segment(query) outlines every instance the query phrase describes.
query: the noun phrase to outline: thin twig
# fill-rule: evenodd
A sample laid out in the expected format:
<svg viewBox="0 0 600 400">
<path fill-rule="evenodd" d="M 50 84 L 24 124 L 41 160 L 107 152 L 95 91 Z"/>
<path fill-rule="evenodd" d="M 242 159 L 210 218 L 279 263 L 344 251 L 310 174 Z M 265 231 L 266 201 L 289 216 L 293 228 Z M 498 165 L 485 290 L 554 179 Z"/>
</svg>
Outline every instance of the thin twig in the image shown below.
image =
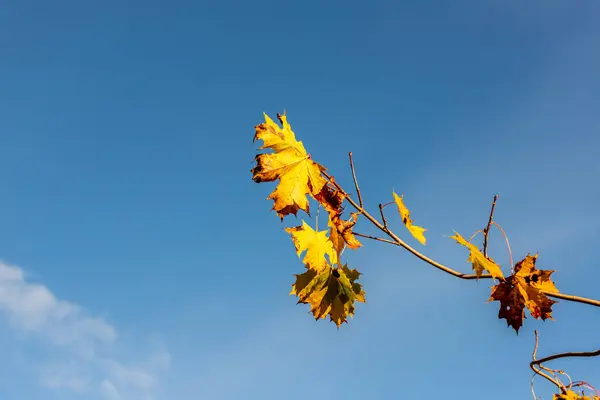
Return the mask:
<svg viewBox="0 0 600 400">
<path fill-rule="evenodd" d="M 473 238 L 479 233 L 483 233 L 483 230 L 478 230 L 472 234 L 469 239 L 469 243 L 472 243 Z"/>
<path fill-rule="evenodd" d="M 600 356 L 600 349 L 594 351 L 580 352 L 567 352 L 556 354 L 539 359 L 535 361 L 535 364 L 539 364 L 558 359 L 562 358 L 577 357 L 591 357 Z"/>
<path fill-rule="evenodd" d="M 535 342 L 534 349 L 532 355 L 532 362 L 530 362 L 530 368 L 537 374 L 545 378 L 555 385 L 560 389 L 562 393 L 566 393 L 566 388 L 559 379 L 550 377 L 550 376 L 536 367 L 536 365 L 540 365 L 543 361 L 537 360 L 536 357 L 537 352 L 539 343 L 538 332 L 539 331 L 535 330 Z"/>
<path fill-rule="evenodd" d="M 530 367 L 540 375 L 544 377 L 561 388 L 561 390 L 566 391 L 565 387 L 558 378 L 553 379 L 549 377 L 536 368 L 535 367 L 537 366 L 548 371 L 557 372 L 566 375 L 570 382 L 569 388 L 573 385 L 573 383 L 569 375 L 560 370 L 553 370 L 542 365 L 544 363 L 557 359 L 575 357 L 591 357 L 600 356 L 600 349 L 595 351 L 577 352 L 567 352 L 551 355 L 540 359 L 536 359 L 536 354 L 538 346 L 538 333 L 535 329 L 535 345 L 532 360 L 530 363 Z"/>
<path fill-rule="evenodd" d="M 357 236 L 366 238 L 394 245 L 399 246 L 399 244 L 391 240 L 383 238 L 373 236 L 359 233 L 357 232 L 353 232 L 354 235 Z"/>
<path fill-rule="evenodd" d="M 322 172 L 325 177 L 329 179 L 332 184 L 345 195 L 345 199 L 358 211 L 362 214 L 372 223 L 378 228 L 389 236 L 395 244 L 405 249 L 417 257 L 435 267 L 456 277 L 469 280 L 477 278 L 476 274 L 464 274 L 454 270 L 424 255 L 411 247 L 380 222 L 372 215 L 353 200 L 336 181 L 331 181 L 331 177 L 326 173 Z M 479 278 L 492 278 L 492 276 L 488 274 L 482 274 Z"/>
<path fill-rule="evenodd" d="M 353 161 L 353 156 L 352 152 L 349 152 L 349 158 L 351 170 L 354 182 L 360 207 L 363 208 L 363 201 L 359 187 L 356 176 L 355 169 Z"/>
<path fill-rule="evenodd" d="M 385 217 L 383 209 L 383 206 L 380 202 L 379 207 L 379 208 L 383 224 L 383 228 L 386 230 L 388 229 L 387 226 L 387 221 Z M 364 209 L 362 206 L 361 209 Z"/>
<path fill-rule="evenodd" d="M 489 231 L 493 220 L 494 212 L 496 204 L 498 198 L 498 194 L 496 194 L 493 199 L 493 200 L 490 213 L 488 222 L 486 227 L 483 231 L 484 238 L 483 245 L 483 254 L 486 259 L 488 254 L 487 252 Z"/>
<path fill-rule="evenodd" d="M 467 274 L 461 273 L 438 262 L 430 258 L 416 250 L 406 243 L 369 213 L 348 195 L 338 183 L 333 180 L 325 171 L 321 173 L 339 190 L 345 195 L 345 199 L 358 211 L 374 225 L 391 238 L 395 245 L 402 247 L 416 257 L 438 269 L 458 278 L 468 280 L 473 280 L 478 278 L 475 274 Z M 578 302 L 600 307 L 600 301 L 587 298 L 559 293 L 552 293 L 541 290 L 539 290 L 548 296 L 569 301 Z M 483 274 L 478 279 L 490 279 L 493 277 L 489 274 Z"/>
<path fill-rule="evenodd" d="M 321 206 L 320 202 L 317 207 L 317 209 L 315 217 L 315 228 L 318 232 L 319 213 Z"/>
</svg>

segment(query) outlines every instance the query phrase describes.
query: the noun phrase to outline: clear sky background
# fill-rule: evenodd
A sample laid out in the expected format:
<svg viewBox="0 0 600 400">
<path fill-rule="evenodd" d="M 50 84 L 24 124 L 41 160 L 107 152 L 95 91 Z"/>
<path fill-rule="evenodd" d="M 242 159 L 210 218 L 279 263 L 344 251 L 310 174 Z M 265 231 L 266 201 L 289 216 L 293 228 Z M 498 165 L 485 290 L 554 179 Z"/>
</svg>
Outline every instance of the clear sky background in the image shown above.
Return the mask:
<svg viewBox="0 0 600 400">
<path fill-rule="evenodd" d="M 595 249 L 600 237 L 600 161 L 600 2 L 594 0 L 301 2 L 241 1 L 7 1 L 0 11 L 0 259 L 0 398 L 8 400 L 63 400 L 331 399 L 439 398 L 469 400 L 530 399 L 530 362 L 534 329 L 541 329 L 540 355 L 600 348 L 598 308 L 562 302 L 554 306 L 555 323 L 526 320 L 518 336 L 497 318 L 498 302 L 487 303 L 491 281 L 461 281 L 438 271 L 397 248 L 364 240 L 365 248 L 344 252 L 348 263 L 362 272 L 368 303 L 359 305 L 355 319 L 337 330 L 332 323 L 317 321 L 288 294 L 295 274 L 304 270 L 283 227 L 300 224 L 291 217 L 281 224 L 266 198 L 275 185 L 252 183 L 250 170 L 259 143 L 252 144 L 253 126 L 285 109 L 293 128 L 315 160 L 325 165 L 343 186 L 352 189 L 346 153 L 353 151 L 362 191 L 369 209 L 392 199 L 391 189 L 403 194 L 417 224 L 428 228 L 425 248 L 410 237 L 390 208 L 390 225 L 412 245 L 455 268 L 468 273 L 467 252 L 447 237 L 455 230 L 466 236 L 485 226 L 493 193 L 500 193 L 496 218 L 510 236 L 515 261 L 539 250 L 538 268 L 559 270 L 553 275 L 560 291 L 600 299 L 598 263 Z M 577 379 L 600 383 L 600 359 L 554 363 Z M 492 231 L 491 255 L 508 271 L 508 256 L 499 232 Z M 553 388 L 537 378 L 536 393 L 550 399 Z M 375 233 L 364 220 L 356 231 Z"/>
</svg>

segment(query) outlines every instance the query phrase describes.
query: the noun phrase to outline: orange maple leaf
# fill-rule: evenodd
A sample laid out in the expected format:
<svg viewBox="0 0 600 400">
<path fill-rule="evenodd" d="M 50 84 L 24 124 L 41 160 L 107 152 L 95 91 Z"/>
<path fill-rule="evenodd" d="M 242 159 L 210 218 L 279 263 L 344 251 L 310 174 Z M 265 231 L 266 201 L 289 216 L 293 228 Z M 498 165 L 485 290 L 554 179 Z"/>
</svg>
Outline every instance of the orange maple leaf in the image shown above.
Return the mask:
<svg viewBox="0 0 600 400">
<path fill-rule="evenodd" d="M 545 293 L 557 293 L 559 292 L 550 278 L 554 270 L 536 270 L 535 265 L 538 255 L 531 256 L 529 253 L 524 259 L 515 264 L 514 274 L 492 287 L 492 292 L 489 301 L 500 301 L 499 319 L 507 319 L 507 325 L 513 327 L 517 333 L 522 325 L 522 322 L 525 317 L 524 309 L 527 308 L 534 319 L 542 318 L 542 320 L 553 319 L 551 306 L 557 302 L 547 297 Z"/>
<path fill-rule="evenodd" d="M 359 272 L 344 265 L 340 268 L 334 268 L 330 266 L 320 271 L 309 269 L 304 274 L 296 274 L 296 280 L 289 295 L 296 295 L 299 299 L 297 303 L 310 304 L 312 313 L 316 320 L 326 318 L 327 314 L 338 327 L 347 320 L 347 316 L 354 316 L 355 308 L 354 302 L 366 302 L 365 295 L 361 285 L 356 282 L 360 276 Z"/>
<path fill-rule="evenodd" d="M 255 157 L 257 164 L 251 171 L 253 175 L 253 180 L 258 183 L 279 180 L 279 184 L 267 199 L 274 199 L 273 208 L 281 219 L 288 214 L 296 214 L 299 209 L 304 210 L 308 215 L 310 206 L 306 195 L 316 196 L 327 182 L 320 174 L 326 168 L 311 160 L 310 156 L 306 151 L 301 141 L 297 141 L 285 115 L 276 115 L 282 124 L 282 128 L 264 113 L 265 122 L 255 127 L 256 132 L 254 140 L 263 140 L 263 145 L 259 150 L 270 148 L 275 152 L 259 154 Z"/>
</svg>

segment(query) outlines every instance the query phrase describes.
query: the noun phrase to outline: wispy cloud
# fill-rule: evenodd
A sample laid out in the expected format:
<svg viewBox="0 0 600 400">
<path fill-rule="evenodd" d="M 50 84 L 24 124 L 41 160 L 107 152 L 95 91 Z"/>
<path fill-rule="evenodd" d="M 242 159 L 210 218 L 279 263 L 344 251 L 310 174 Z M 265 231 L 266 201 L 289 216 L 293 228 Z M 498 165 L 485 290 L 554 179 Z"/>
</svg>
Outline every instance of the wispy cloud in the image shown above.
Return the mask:
<svg viewBox="0 0 600 400">
<path fill-rule="evenodd" d="M 157 352 L 144 361 L 132 363 L 128 360 L 124 361 L 114 356 L 118 338 L 117 330 L 102 318 L 91 316 L 81 307 L 70 302 L 58 299 L 44 284 L 29 282 L 22 269 L 18 267 L 0 263 L 0 315 L 6 316 L 5 321 L 10 328 L 21 337 L 24 346 L 35 344 L 36 348 L 35 354 L 28 355 L 28 364 L 38 372 L 40 383 L 49 388 L 87 394 L 95 398 L 116 399 L 151 399 L 158 382 L 158 375 L 169 367 L 170 357 L 167 352 Z"/>
</svg>

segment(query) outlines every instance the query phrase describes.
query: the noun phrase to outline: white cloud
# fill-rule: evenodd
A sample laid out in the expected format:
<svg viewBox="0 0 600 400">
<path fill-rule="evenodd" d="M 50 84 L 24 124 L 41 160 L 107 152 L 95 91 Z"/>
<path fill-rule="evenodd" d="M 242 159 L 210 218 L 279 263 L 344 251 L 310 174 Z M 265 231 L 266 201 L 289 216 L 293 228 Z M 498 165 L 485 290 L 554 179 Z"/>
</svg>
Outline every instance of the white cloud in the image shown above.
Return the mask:
<svg viewBox="0 0 600 400">
<path fill-rule="evenodd" d="M 6 321 L 13 331 L 19 333 L 27 345 L 33 343 L 41 349 L 31 356 L 31 369 L 38 371 L 40 383 L 49 388 L 87 394 L 95 397 L 99 395 L 106 399 L 150 399 L 158 383 L 158 374 L 169 367 L 170 355 L 164 351 L 149 355 L 148 360 L 133 363 L 115 358 L 114 355 L 118 339 L 116 329 L 102 318 L 91 316 L 78 305 L 59 299 L 43 284 L 28 282 L 21 268 L 0 262 L 0 317 L 5 316 Z"/>
<path fill-rule="evenodd" d="M 121 397 L 118 391 L 112 382 L 108 380 L 103 380 L 101 383 L 101 387 L 106 399 L 109 400 L 119 400 L 122 398 Z"/>
</svg>

